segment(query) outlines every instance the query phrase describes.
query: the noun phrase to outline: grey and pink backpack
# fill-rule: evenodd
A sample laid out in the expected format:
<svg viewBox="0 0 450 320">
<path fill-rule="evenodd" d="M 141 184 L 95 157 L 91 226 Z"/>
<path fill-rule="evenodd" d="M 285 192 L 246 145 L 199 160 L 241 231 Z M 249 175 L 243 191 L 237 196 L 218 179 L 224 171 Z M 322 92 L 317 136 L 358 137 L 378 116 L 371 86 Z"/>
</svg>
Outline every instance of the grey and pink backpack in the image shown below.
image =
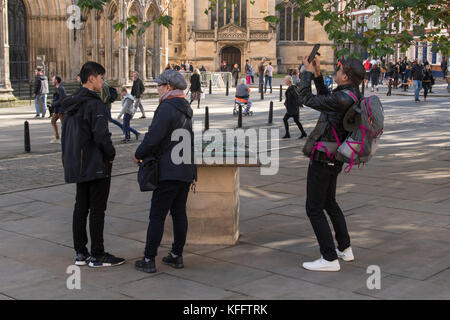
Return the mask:
<svg viewBox="0 0 450 320">
<path fill-rule="evenodd" d="M 381 102 L 377 96 L 366 97 L 360 100 L 349 90 L 343 91 L 350 96 L 354 100 L 355 104 L 351 107 L 345 116 L 344 121 L 344 128 L 350 133 L 344 142 L 340 143 L 337 138 L 338 148 L 334 157 L 338 160 L 348 164 L 344 172 L 349 173 L 353 166 L 368 163 L 376 151 L 379 140 L 383 132 L 384 124 L 384 111 Z"/>
</svg>

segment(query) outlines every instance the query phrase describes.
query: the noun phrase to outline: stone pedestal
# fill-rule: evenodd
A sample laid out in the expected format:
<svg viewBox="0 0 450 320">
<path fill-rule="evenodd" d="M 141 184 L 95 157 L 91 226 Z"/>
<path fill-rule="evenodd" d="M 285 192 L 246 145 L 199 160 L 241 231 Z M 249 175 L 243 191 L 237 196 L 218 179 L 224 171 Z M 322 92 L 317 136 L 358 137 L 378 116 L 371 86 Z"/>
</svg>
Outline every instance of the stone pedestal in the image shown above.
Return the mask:
<svg viewBox="0 0 450 320">
<path fill-rule="evenodd" d="M 239 177 L 239 166 L 219 166 L 198 165 L 198 180 L 196 188 L 196 193 L 190 192 L 187 204 L 187 213 L 189 224 L 188 230 L 187 243 L 191 244 L 228 245 L 234 245 L 238 241 L 239 235 L 239 210 L 240 206 L 239 197 L 239 190 L 240 186 Z M 165 229 L 163 241 L 171 243 L 173 240 L 173 228 L 171 216 L 166 218 Z"/>
</svg>

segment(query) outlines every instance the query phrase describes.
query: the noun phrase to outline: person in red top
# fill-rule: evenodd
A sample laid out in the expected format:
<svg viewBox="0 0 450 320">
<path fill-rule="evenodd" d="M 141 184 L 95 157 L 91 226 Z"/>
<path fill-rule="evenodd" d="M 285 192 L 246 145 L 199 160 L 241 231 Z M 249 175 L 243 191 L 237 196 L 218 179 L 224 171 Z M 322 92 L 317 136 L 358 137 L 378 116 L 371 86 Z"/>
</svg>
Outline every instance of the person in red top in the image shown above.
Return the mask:
<svg viewBox="0 0 450 320">
<path fill-rule="evenodd" d="M 365 77 L 366 88 L 368 88 L 368 84 L 370 76 L 371 66 L 371 64 L 369 58 L 367 58 L 364 62 L 364 68 L 366 72 Z"/>
</svg>

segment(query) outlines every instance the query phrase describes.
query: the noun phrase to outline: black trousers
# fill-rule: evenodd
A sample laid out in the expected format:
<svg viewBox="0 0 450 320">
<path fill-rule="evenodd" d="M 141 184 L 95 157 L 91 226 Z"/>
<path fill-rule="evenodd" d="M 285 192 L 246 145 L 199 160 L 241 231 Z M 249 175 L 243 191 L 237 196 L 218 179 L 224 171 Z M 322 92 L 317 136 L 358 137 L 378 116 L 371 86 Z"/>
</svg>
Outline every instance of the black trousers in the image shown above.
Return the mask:
<svg viewBox="0 0 450 320">
<path fill-rule="evenodd" d="M 105 212 L 109 195 L 111 178 L 105 178 L 77 184 L 76 197 L 76 201 L 73 216 L 73 235 L 75 252 L 80 253 L 87 254 L 88 250 L 86 247 L 88 240 L 86 229 L 88 215 L 89 217 L 89 224 L 91 243 L 91 255 L 95 257 L 101 256 L 105 253 L 104 248 L 104 241 L 103 236 Z"/>
<path fill-rule="evenodd" d="M 334 242 L 331 230 L 324 212 L 326 211 L 332 223 L 338 245 L 338 248 L 341 252 L 350 247 L 350 240 L 344 215 L 336 201 L 335 197 L 336 193 L 337 178 L 342 169 L 342 164 L 335 164 L 335 166 L 329 166 L 328 164 L 312 160 L 309 165 L 307 179 L 307 190 L 306 211 L 320 246 L 320 252 L 324 259 L 331 261 L 337 259 Z"/>
<path fill-rule="evenodd" d="M 422 84 L 424 91 L 424 98 L 426 98 L 428 94 L 431 90 L 431 82 L 424 82 L 423 80 Z"/>
<path fill-rule="evenodd" d="M 288 120 L 292 117 L 294 121 L 303 135 L 306 135 L 306 133 L 304 130 L 302 125 L 299 120 L 299 114 L 293 115 L 286 113 L 283 119 L 284 124 L 286 133 L 286 135 L 290 135 L 289 131 L 289 127 Z"/>
<path fill-rule="evenodd" d="M 150 211 L 150 220 L 148 228 L 145 252 L 145 257 L 149 259 L 157 256 L 157 251 L 163 236 L 165 219 L 170 209 L 173 222 L 173 227 L 174 241 L 172 245 L 172 252 L 176 255 L 182 255 L 187 236 L 188 222 L 186 212 L 186 204 L 190 187 L 190 183 L 179 181 L 161 181 L 158 187 L 153 193 Z"/>
</svg>

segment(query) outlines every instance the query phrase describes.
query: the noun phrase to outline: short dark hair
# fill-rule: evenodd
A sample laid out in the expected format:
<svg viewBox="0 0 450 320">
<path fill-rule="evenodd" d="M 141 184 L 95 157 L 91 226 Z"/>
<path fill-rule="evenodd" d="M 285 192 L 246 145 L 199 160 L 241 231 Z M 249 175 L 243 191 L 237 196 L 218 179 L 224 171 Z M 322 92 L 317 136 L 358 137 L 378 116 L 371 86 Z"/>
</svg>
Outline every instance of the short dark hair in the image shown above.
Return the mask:
<svg viewBox="0 0 450 320">
<path fill-rule="evenodd" d="M 59 85 L 62 81 L 61 77 L 56 75 L 55 78 L 55 79 L 58 83 Z"/>
<path fill-rule="evenodd" d="M 42 68 L 39 67 L 35 69 L 38 71 L 39 72 L 43 71 L 42 70 Z"/>
<path fill-rule="evenodd" d="M 365 71 L 364 67 L 360 61 L 356 59 L 352 58 L 345 60 L 342 63 L 342 69 L 345 74 L 346 74 L 353 85 L 358 86 L 361 84 L 365 77 Z"/>
<path fill-rule="evenodd" d="M 105 71 L 104 67 L 100 64 L 95 62 L 90 61 L 86 63 L 85 63 L 82 68 L 80 72 L 80 77 L 82 84 L 86 84 L 90 76 L 95 76 L 104 75 L 106 71 Z"/>
</svg>

